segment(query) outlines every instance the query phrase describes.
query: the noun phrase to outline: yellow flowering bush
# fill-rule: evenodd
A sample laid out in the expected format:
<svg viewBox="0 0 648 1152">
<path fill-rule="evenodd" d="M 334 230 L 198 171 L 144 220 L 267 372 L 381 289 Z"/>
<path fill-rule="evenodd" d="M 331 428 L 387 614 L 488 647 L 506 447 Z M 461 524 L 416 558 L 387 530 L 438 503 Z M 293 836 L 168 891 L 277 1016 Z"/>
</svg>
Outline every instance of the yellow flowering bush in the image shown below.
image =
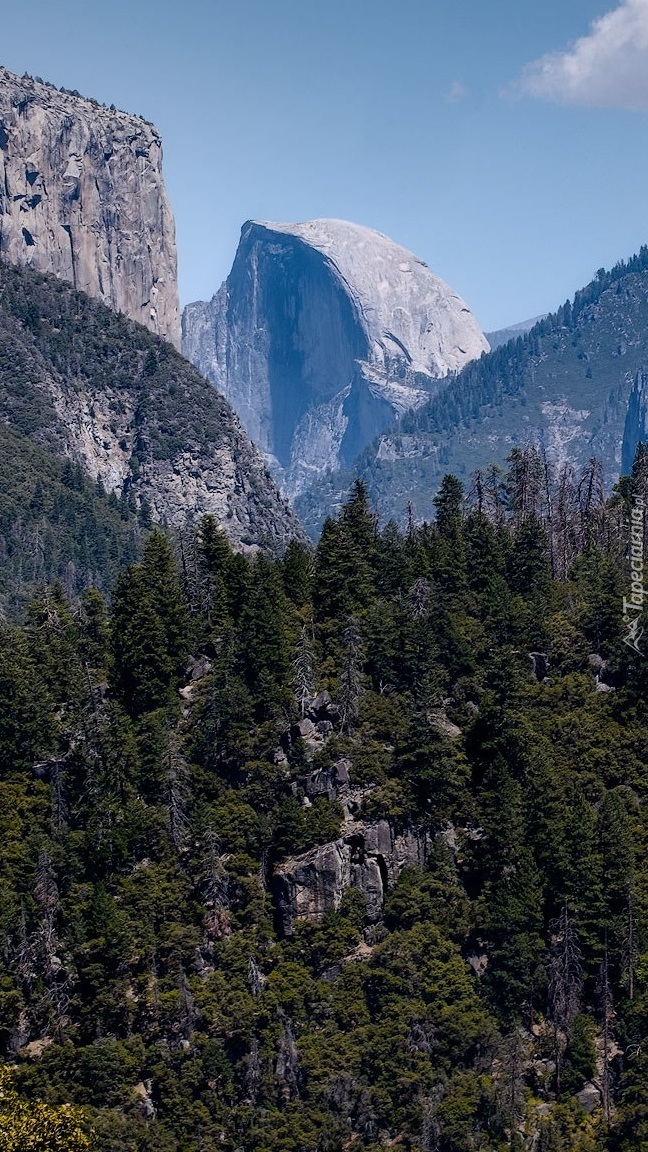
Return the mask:
<svg viewBox="0 0 648 1152">
<path fill-rule="evenodd" d="M 0 1067 L 0 1152 L 90 1152 L 91 1146 L 90 1141 L 83 1129 L 83 1117 L 80 1110 L 70 1105 L 51 1106 L 40 1102 L 29 1101 L 20 1097 L 14 1086 L 10 1067 Z"/>
</svg>

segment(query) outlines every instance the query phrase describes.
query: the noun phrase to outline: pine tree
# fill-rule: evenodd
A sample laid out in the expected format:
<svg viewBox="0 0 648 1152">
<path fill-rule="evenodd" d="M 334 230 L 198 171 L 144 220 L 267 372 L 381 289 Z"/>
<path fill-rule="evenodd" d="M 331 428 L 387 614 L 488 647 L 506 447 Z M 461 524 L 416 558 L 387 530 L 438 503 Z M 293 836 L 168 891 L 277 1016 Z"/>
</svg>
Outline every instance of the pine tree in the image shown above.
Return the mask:
<svg viewBox="0 0 648 1152">
<path fill-rule="evenodd" d="M 169 543 L 162 531 L 156 530 L 148 539 L 141 562 L 126 569 L 117 582 L 113 598 L 111 626 L 112 642 L 111 683 L 119 699 L 128 713 L 133 716 L 164 706 L 172 700 L 185 667 L 190 645 L 189 617 L 178 574 Z"/>
<path fill-rule="evenodd" d="M 253 561 L 240 619 L 242 645 L 240 657 L 245 682 L 256 701 L 260 716 L 267 719 L 284 699 L 284 687 L 289 666 L 289 652 L 287 626 L 287 609 L 280 562 L 269 560 L 260 554 Z"/>
</svg>

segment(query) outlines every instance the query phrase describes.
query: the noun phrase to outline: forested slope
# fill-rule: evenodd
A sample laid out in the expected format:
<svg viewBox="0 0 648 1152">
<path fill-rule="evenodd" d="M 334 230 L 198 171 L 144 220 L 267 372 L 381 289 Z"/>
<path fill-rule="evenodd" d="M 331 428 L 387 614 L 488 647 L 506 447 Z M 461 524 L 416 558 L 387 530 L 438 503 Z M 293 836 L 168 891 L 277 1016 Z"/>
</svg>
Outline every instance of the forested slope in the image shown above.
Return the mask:
<svg viewBox="0 0 648 1152">
<path fill-rule="evenodd" d="M 290 538 L 301 533 L 298 521 L 278 492 L 227 401 L 166 341 L 53 277 L 0 264 L 0 551 L 10 562 L 2 567 L 0 609 L 15 616 L 37 580 L 59 578 L 74 594 L 91 584 L 107 592 L 119 567 L 137 556 L 144 530 L 155 521 L 179 526 L 206 513 L 216 516 L 235 547 L 282 550 Z"/>
<path fill-rule="evenodd" d="M 635 1152 L 647 1146 L 648 937 L 646 660 L 623 644 L 622 598 L 629 585 L 627 547 L 632 497 L 648 488 L 645 458 L 606 505 L 595 463 L 577 478 L 548 476 L 534 453 L 513 453 L 506 477 L 493 469 L 475 479 L 471 505 L 456 478 L 446 478 L 436 500 L 436 523 L 401 533 L 390 524 L 379 531 L 359 484 L 337 520 L 328 521 L 314 557 L 294 543 L 282 559 L 236 556 L 209 517 L 172 547 L 159 529 L 148 537 L 141 561 L 122 571 L 109 609 L 95 590 L 70 603 L 55 585 L 37 592 L 23 625 L 0 632 L 0 1042 L 22 1099 L 80 1106 L 97 1152 L 324 1152 L 399 1146 L 429 1152 L 495 1152 L 507 1148 L 563 1152 Z"/>
</svg>

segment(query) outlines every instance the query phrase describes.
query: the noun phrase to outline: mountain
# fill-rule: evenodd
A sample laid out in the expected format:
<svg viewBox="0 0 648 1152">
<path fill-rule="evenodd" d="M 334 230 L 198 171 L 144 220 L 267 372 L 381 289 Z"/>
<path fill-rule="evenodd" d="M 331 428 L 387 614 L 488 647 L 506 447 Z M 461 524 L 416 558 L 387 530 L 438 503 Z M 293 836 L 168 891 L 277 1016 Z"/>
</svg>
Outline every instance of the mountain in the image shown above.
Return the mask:
<svg viewBox="0 0 648 1152">
<path fill-rule="evenodd" d="M 539 321 L 530 331 L 484 356 L 451 379 L 442 392 L 416 411 L 407 413 L 388 432 L 381 434 L 349 470 L 324 478 L 296 502 L 303 523 L 316 535 L 325 516 L 338 505 L 355 474 L 363 476 L 383 517 L 404 520 L 409 503 L 416 517 L 433 518 L 433 499 L 444 474 L 452 471 L 468 484 L 472 471 L 486 468 L 493 460 L 501 464 L 514 446 L 539 445 L 557 467 L 570 462 L 577 470 L 592 456 L 600 457 L 608 489 L 632 460 L 637 443 L 645 433 L 640 377 L 648 362 L 648 246 L 610 271 L 600 270 L 595 279 L 556 312 Z"/>
<path fill-rule="evenodd" d="M 439 389 L 439 380 L 481 354 L 489 346 L 464 301 L 413 254 L 372 229 L 338 220 L 316 220 L 300 224 L 246 222 L 230 275 L 212 301 L 189 304 L 183 314 L 183 351 L 232 403 L 253 441 L 260 447 L 285 492 L 294 497 L 326 470 L 350 464 L 361 450 L 403 412 L 420 406 Z"/>
<path fill-rule="evenodd" d="M 77 493 L 76 513 L 104 523 L 96 531 L 116 534 L 121 511 L 130 526 L 160 522 L 179 527 L 208 513 L 216 517 L 237 549 L 261 545 L 280 551 L 300 529 L 296 518 L 279 493 L 227 401 L 167 342 L 51 276 L 0 264 L 0 418 L 6 428 L 2 436 L 2 547 L 5 559 L 17 556 L 31 572 L 31 556 L 67 514 L 60 504 L 60 484 Z M 77 562 L 81 582 L 107 569 L 91 555 L 79 558 L 80 539 L 66 532 L 67 548 L 52 544 L 49 563 L 36 564 L 34 579 L 64 575 L 66 562 Z M 134 542 L 113 548 L 112 571 L 121 554 L 132 559 Z M 95 530 L 84 530 L 92 554 Z"/>
<path fill-rule="evenodd" d="M 505 328 L 491 332 L 486 333 L 486 337 L 492 351 L 513 339 L 515 339 L 529 331 L 544 318 L 544 314 L 532 319 L 520 322 Z"/>
<path fill-rule="evenodd" d="M 180 329 L 174 223 L 162 176 L 162 147 L 158 132 L 149 122 L 26 76 L 20 78 L 0 68 L 0 260 L 54 274 L 180 346 Z"/>
</svg>

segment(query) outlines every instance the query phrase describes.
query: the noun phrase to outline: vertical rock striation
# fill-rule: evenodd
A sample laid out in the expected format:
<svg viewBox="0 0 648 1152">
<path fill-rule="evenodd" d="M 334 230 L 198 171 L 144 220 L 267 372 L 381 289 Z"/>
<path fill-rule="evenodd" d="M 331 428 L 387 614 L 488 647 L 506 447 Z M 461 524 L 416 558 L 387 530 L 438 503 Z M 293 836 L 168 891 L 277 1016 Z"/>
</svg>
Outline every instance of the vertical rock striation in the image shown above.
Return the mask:
<svg viewBox="0 0 648 1152">
<path fill-rule="evenodd" d="M 211 301 L 189 304 L 183 315 L 184 354 L 227 396 L 288 494 L 294 497 L 325 471 L 349 464 L 370 441 L 392 424 L 396 416 L 425 402 L 437 390 L 439 380 L 488 350 L 488 344 L 465 302 L 418 258 L 383 235 L 368 228 L 338 220 L 316 220 L 301 224 L 246 222 L 230 277 Z"/>
<path fill-rule="evenodd" d="M 648 372 L 642 370 L 636 374 L 629 398 L 623 434 L 621 471 L 624 476 L 631 473 L 635 455 L 638 445 L 648 441 Z"/>
<path fill-rule="evenodd" d="M 0 260 L 53 274 L 162 336 L 179 348 L 180 330 L 174 221 L 161 174 L 162 149 L 159 134 L 150 123 L 27 77 L 19 78 L 0 68 Z"/>
</svg>

